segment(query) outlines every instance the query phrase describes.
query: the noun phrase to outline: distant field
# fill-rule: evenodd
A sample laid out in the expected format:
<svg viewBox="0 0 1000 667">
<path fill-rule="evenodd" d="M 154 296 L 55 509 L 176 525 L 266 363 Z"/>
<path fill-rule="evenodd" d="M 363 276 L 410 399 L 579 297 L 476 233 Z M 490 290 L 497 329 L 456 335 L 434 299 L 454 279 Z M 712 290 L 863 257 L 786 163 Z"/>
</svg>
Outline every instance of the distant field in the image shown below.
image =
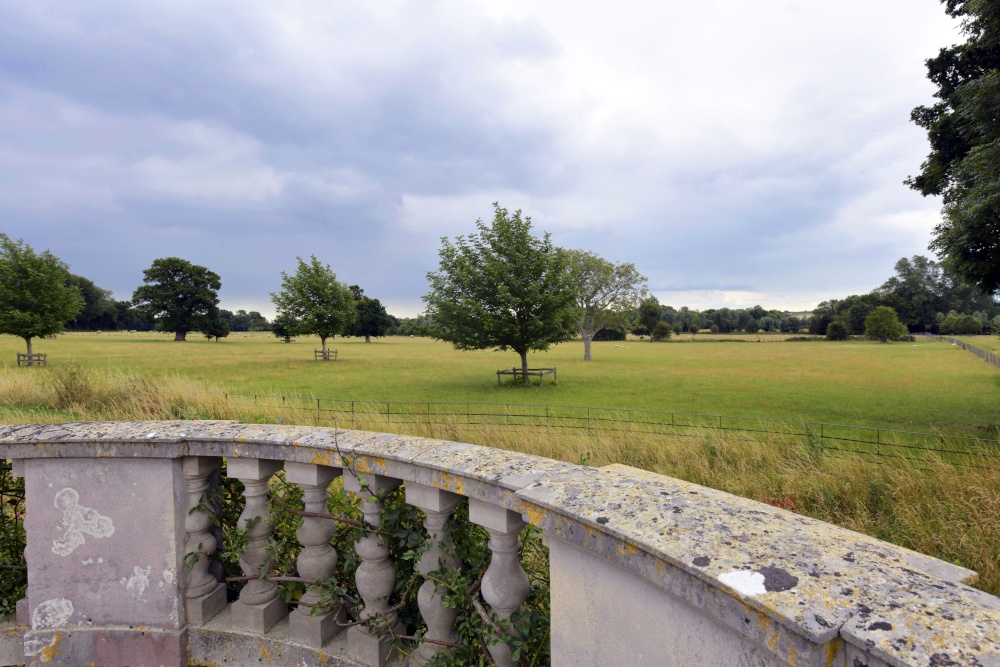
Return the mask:
<svg viewBox="0 0 1000 667">
<path fill-rule="evenodd" d="M 650 342 L 594 343 L 594 362 L 582 362 L 582 342 L 570 342 L 528 357 L 531 366 L 557 366 L 559 383 L 542 387 L 497 386 L 495 371 L 518 364 L 515 353 L 454 351 L 448 344 L 421 338 L 385 338 L 366 345 L 361 339 L 337 339 L 331 345 L 341 351 L 339 361 L 326 363 L 312 360 L 319 339 L 284 344 L 268 334 L 235 335 L 216 343 L 194 335 L 184 344 L 158 334 L 69 334 L 35 343 L 36 351 L 48 353 L 52 367 L 76 364 L 82 367 L 114 368 L 152 376 L 175 375 L 203 382 L 228 392 L 273 393 L 362 400 L 513 403 L 592 406 L 795 419 L 915 430 L 995 436 L 1000 418 L 1000 371 L 964 351 L 940 342 L 880 344 L 871 342 L 783 342 L 767 335 L 735 337 L 747 342 Z M 0 335 L 0 366 L 16 366 L 15 352 L 23 350 L 23 340 Z M 997 339 L 979 336 L 977 344 Z"/>
<path fill-rule="evenodd" d="M 990 335 L 981 335 L 979 336 L 958 336 L 957 338 L 973 345 L 983 350 L 995 352 L 1000 352 L 1000 336 Z"/>
</svg>

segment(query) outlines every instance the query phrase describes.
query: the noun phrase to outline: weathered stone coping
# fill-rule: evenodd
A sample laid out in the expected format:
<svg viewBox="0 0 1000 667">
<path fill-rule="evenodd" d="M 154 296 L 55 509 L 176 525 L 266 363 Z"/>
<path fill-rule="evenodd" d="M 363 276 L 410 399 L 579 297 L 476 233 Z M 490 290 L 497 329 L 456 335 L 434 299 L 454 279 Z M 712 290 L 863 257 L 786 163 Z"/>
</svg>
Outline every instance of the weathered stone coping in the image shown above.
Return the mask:
<svg viewBox="0 0 1000 667">
<path fill-rule="evenodd" d="M 513 452 L 417 437 L 309 427 L 185 421 L 89 423 L 0 427 L 0 458 L 100 457 L 173 458 L 184 456 L 254 457 L 352 468 L 360 474 L 377 474 L 444 489 L 520 512 L 546 532 L 596 553 L 694 605 L 708 615 L 770 647 L 775 654 L 793 664 L 807 642 L 837 653 L 841 640 L 891 665 L 961 665 L 1000 666 L 1000 600 L 967 586 L 977 575 L 971 571 L 807 517 L 725 493 L 621 465 L 596 469 Z"/>
</svg>

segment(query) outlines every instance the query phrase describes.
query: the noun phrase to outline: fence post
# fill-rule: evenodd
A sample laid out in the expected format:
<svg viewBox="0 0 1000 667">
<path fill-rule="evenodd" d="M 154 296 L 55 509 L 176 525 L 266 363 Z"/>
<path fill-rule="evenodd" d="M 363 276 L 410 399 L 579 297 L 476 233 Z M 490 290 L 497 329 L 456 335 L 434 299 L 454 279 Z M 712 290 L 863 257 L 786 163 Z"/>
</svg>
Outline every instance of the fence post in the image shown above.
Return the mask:
<svg viewBox="0 0 1000 667">
<path fill-rule="evenodd" d="M 318 398 L 316 399 L 317 411 L 317 421 L 318 423 L 321 419 L 320 399 Z"/>
</svg>

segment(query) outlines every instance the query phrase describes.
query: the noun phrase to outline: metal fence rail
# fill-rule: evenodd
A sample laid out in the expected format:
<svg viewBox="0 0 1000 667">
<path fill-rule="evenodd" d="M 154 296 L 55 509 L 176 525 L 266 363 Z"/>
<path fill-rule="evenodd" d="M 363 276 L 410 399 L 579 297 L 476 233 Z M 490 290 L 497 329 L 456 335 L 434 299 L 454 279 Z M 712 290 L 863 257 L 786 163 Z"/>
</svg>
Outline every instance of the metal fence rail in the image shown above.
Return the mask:
<svg viewBox="0 0 1000 667">
<path fill-rule="evenodd" d="M 945 341 L 971 352 L 988 363 L 1000 368 L 1000 356 L 995 353 L 981 349 L 969 343 L 953 337 L 941 336 L 933 334 L 924 334 L 929 338 L 935 340 L 940 340 Z"/>
<path fill-rule="evenodd" d="M 451 403 L 342 400 L 310 397 L 225 393 L 225 400 L 258 411 L 279 410 L 287 414 L 301 414 L 352 428 L 376 420 L 397 424 L 555 428 L 591 432 L 627 432 L 656 435 L 695 436 L 707 430 L 745 434 L 746 438 L 789 437 L 830 451 L 882 458 L 901 458 L 926 462 L 941 461 L 961 465 L 1000 464 L 1000 440 L 815 422 L 693 413 L 534 404 Z"/>
</svg>

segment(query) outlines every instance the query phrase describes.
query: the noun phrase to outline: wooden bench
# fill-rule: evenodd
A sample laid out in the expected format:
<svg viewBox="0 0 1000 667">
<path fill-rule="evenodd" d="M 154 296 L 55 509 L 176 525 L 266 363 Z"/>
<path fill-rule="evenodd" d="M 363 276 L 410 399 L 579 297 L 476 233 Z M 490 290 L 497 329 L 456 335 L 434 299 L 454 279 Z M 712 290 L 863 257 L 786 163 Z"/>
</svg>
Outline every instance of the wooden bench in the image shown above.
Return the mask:
<svg viewBox="0 0 1000 667">
<path fill-rule="evenodd" d="M 318 350 L 314 349 L 314 360 L 335 361 L 337 360 L 338 353 L 338 349 L 328 349 L 324 352 L 323 350 Z"/>
<path fill-rule="evenodd" d="M 540 387 L 543 383 L 543 377 L 550 374 L 553 375 L 553 381 L 557 380 L 556 369 L 555 367 L 552 368 L 528 368 L 526 373 L 530 376 L 538 376 L 540 381 Z M 501 375 L 522 376 L 523 372 L 521 368 L 513 368 L 509 370 L 505 369 L 496 371 L 499 386 L 501 383 Z"/>
<path fill-rule="evenodd" d="M 19 367 L 24 366 L 47 366 L 47 354 L 43 353 L 26 354 L 24 353 L 17 353 L 17 364 Z"/>
</svg>

